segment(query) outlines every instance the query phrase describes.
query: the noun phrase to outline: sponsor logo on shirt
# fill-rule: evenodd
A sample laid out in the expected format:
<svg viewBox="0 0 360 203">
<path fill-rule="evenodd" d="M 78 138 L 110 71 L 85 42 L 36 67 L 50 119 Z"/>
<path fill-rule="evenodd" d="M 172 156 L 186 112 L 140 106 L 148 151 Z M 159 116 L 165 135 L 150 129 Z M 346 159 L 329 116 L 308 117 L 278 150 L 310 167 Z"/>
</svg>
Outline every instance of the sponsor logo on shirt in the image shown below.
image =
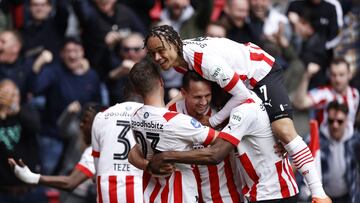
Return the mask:
<svg viewBox="0 0 360 203">
<path fill-rule="evenodd" d="M 131 113 L 130 115 L 129 113 L 125 111 L 123 112 L 107 112 L 105 115 L 105 119 L 109 119 L 107 118 L 115 116 L 118 117 L 131 117 Z"/>
<path fill-rule="evenodd" d="M 163 130 L 163 124 L 152 122 L 154 121 L 147 122 L 143 120 L 143 121 L 140 122 L 136 121 L 131 121 L 131 125 L 135 127 L 141 127 L 151 129 L 156 129 Z"/>
<path fill-rule="evenodd" d="M 233 115 L 232 118 L 234 120 L 240 122 L 241 120 L 241 116 L 237 115 Z"/>
<path fill-rule="evenodd" d="M 212 76 L 216 78 L 217 77 L 218 77 L 221 70 L 221 68 L 219 67 L 217 67 L 212 75 Z"/>
<path fill-rule="evenodd" d="M 200 121 L 199 123 L 196 119 L 192 118 L 190 122 L 194 128 L 200 128 L 201 126 Z"/>
</svg>

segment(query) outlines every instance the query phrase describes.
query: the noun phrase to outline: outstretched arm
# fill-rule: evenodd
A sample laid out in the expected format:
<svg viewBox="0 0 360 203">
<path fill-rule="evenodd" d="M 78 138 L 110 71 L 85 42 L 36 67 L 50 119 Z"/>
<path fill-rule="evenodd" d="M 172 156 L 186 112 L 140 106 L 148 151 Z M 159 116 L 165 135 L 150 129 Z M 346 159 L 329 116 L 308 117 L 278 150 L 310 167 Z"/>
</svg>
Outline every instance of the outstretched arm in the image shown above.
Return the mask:
<svg viewBox="0 0 360 203">
<path fill-rule="evenodd" d="M 163 164 L 173 163 L 196 164 L 200 164 L 204 165 L 211 164 L 217 164 L 221 162 L 229 153 L 235 147 L 231 143 L 224 140 L 218 137 L 214 142 L 212 146 L 190 151 L 175 151 L 163 152 L 155 155 L 149 163 L 147 167 L 152 173 L 159 174 L 166 174 L 166 172 L 162 170 Z"/>
<path fill-rule="evenodd" d="M 79 185 L 89 178 L 89 177 L 79 170 L 75 168 L 69 176 L 46 176 L 34 173 L 20 160 L 18 165 L 15 160 L 9 157 L 8 161 L 10 165 L 14 170 L 15 175 L 21 180 L 26 183 L 31 184 L 41 184 L 47 186 L 53 187 L 64 190 L 71 191 L 77 187 Z"/>
</svg>

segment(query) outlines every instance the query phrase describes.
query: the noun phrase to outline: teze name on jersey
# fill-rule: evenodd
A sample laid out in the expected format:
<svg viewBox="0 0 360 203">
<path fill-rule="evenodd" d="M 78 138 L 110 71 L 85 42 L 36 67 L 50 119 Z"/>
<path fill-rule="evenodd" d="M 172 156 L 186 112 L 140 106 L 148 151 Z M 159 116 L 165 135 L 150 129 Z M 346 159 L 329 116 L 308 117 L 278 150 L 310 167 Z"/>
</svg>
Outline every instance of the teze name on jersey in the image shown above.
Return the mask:
<svg viewBox="0 0 360 203">
<path fill-rule="evenodd" d="M 140 122 L 135 121 L 131 121 L 131 125 L 135 127 L 139 127 L 143 128 L 152 129 L 163 130 L 163 124 L 152 122 L 154 121 L 146 122 L 144 120 Z"/>
<path fill-rule="evenodd" d="M 202 48 L 206 47 L 207 45 L 206 43 L 202 43 L 208 39 L 205 37 L 198 37 L 196 38 L 185 40 L 183 41 L 183 45 L 192 44 L 194 44 L 200 46 Z"/>
</svg>

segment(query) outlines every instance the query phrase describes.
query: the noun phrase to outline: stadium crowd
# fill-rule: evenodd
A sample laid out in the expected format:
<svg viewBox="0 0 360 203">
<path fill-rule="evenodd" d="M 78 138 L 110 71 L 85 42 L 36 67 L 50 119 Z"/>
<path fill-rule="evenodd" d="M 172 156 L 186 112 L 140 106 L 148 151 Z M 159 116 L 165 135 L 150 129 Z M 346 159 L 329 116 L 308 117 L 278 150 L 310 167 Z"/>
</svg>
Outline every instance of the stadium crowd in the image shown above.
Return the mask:
<svg viewBox="0 0 360 203">
<path fill-rule="evenodd" d="M 291 198 L 285 201 L 311 202 L 311 195 L 301 175 L 309 185 L 308 171 L 296 164 L 306 165 L 290 141 L 297 138 L 282 135 L 290 129 L 281 130 L 286 123 L 274 128 L 275 119 L 270 114 L 271 99 L 267 101 L 266 88 L 271 86 L 281 95 L 280 85 L 285 85 L 291 103 L 280 107 L 294 114 L 292 120 L 298 135 L 310 143 L 309 119 L 317 120 L 321 155 L 317 169 L 326 195 L 335 203 L 360 203 L 360 115 L 359 110 L 360 94 L 360 3 L 356 0 L 293 0 L 289 1 L 273 0 L 0 0 L 0 202 L 32 203 L 59 202 L 176 202 L 168 192 L 179 189 L 175 179 L 181 177 L 181 173 L 196 173 L 193 186 L 186 178 L 181 182 L 190 187 L 183 191 L 196 197 L 196 202 L 253 202 L 278 199 L 278 193 L 271 197 L 261 191 L 261 184 L 266 181 L 256 179 L 260 173 L 257 167 L 249 177 L 255 183 L 251 188 L 243 174 L 234 168 L 241 168 L 231 157 L 243 158 L 241 149 L 251 145 L 234 145 L 234 139 L 238 139 L 241 144 L 249 138 L 227 136 L 237 131 L 222 129 L 226 124 L 237 122 L 233 113 L 230 119 L 212 119 L 216 112 L 222 113 L 226 107 L 226 99 L 234 100 L 230 95 L 223 92 L 219 85 L 235 97 L 234 90 L 223 84 L 210 83 L 191 71 L 192 76 L 184 74 L 183 64 L 171 60 L 168 50 L 173 48 L 175 55 L 188 60 L 188 50 L 182 49 L 173 36 L 165 37 L 169 30 L 155 29 L 169 24 L 186 46 L 200 46 L 205 37 L 229 39 L 256 51 L 261 50 L 261 54 L 253 56 L 252 61 L 262 61 L 264 56 L 269 56 L 271 73 L 279 71 L 283 76 L 281 83 L 273 83 L 274 76 L 258 86 L 245 74 L 244 83 L 259 96 L 270 117 L 270 121 L 252 115 L 244 116 L 252 121 L 260 118 L 274 133 L 269 133 L 272 139 L 279 139 L 283 145 L 269 142 L 279 149 L 280 158 L 269 158 L 281 162 L 277 172 L 286 174 L 275 183 L 265 183 L 270 187 L 280 183 L 282 197 Z M 170 144 L 162 143 L 155 150 L 159 138 L 154 135 L 159 126 L 149 136 L 145 133 L 141 122 L 133 124 L 130 114 L 138 114 L 145 118 L 148 111 L 159 115 L 167 111 L 164 107 L 169 102 L 168 109 L 192 116 L 196 121 L 187 116 L 180 117 L 177 125 L 187 130 L 185 121 L 189 120 L 193 126 L 207 125 L 206 130 L 211 131 L 213 127 L 226 144 L 221 145 L 234 150 L 214 165 L 203 166 L 189 165 L 176 159 L 179 163 L 164 164 L 163 173 L 175 174 L 169 178 L 152 178 L 154 170 L 149 162 L 156 151 L 184 151 L 201 148 L 209 144 L 204 129 L 188 133 L 187 139 L 197 131 L 199 135 L 193 147 L 170 147 L 177 139 L 166 138 Z M 150 80 L 151 76 L 157 78 L 156 73 L 134 76 L 134 67 L 156 66 L 153 62 L 161 66 L 159 80 Z M 206 58 L 204 53 L 203 67 L 220 61 L 221 57 Z M 193 69 L 205 78 L 209 72 L 197 68 L 198 60 L 195 54 Z M 241 132 L 245 135 L 258 136 L 251 128 L 258 129 L 257 125 L 253 124 Z M 151 140 L 152 153 L 142 146 L 145 142 L 142 132 Z M 142 78 L 149 80 L 133 87 L 128 74 L 133 82 Z M 230 53 L 233 47 L 229 46 L 215 52 L 219 53 Z M 156 86 L 156 102 L 149 93 L 152 86 Z M 156 49 L 156 36 L 166 51 Z M 147 112 L 136 111 L 142 103 L 146 104 Z M 294 169 L 301 176 L 292 178 L 291 161 Z M 250 65 L 255 68 L 267 67 L 259 63 Z M 126 190 L 117 189 L 117 185 L 127 185 Z M 175 115 L 165 113 L 169 122 Z M 190 202 L 190 196 L 184 196 L 183 202 Z M 263 151 L 257 155 L 264 157 L 269 153 Z M 180 137 L 177 144 L 181 145 L 185 138 Z M 249 66 L 245 60 L 238 66 Z M 154 110 L 153 105 L 159 105 L 162 109 Z M 144 94 L 134 96 L 135 90 Z M 254 113 L 260 109 L 252 105 Z M 162 61 L 163 53 L 169 60 Z M 177 131 L 176 125 L 168 131 Z M 86 119 L 89 109 L 92 114 Z M 169 62 L 173 68 L 165 67 Z M 311 152 L 317 162 L 315 152 Z"/>
</svg>

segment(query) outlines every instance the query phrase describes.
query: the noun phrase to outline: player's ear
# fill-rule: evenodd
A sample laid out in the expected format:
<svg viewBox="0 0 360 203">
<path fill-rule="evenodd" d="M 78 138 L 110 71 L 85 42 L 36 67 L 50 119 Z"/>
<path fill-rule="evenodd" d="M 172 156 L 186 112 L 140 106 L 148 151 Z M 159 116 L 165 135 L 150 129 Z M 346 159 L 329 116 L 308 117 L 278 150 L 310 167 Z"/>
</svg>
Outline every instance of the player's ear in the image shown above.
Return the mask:
<svg viewBox="0 0 360 203">
<path fill-rule="evenodd" d="M 185 97 L 186 93 L 186 90 L 183 88 L 181 88 L 180 91 L 182 96 Z"/>
<path fill-rule="evenodd" d="M 160 78 L 160 83 L 161 87 L 164 87 L 164 82 L 163 78 Z"/>
</svg>

